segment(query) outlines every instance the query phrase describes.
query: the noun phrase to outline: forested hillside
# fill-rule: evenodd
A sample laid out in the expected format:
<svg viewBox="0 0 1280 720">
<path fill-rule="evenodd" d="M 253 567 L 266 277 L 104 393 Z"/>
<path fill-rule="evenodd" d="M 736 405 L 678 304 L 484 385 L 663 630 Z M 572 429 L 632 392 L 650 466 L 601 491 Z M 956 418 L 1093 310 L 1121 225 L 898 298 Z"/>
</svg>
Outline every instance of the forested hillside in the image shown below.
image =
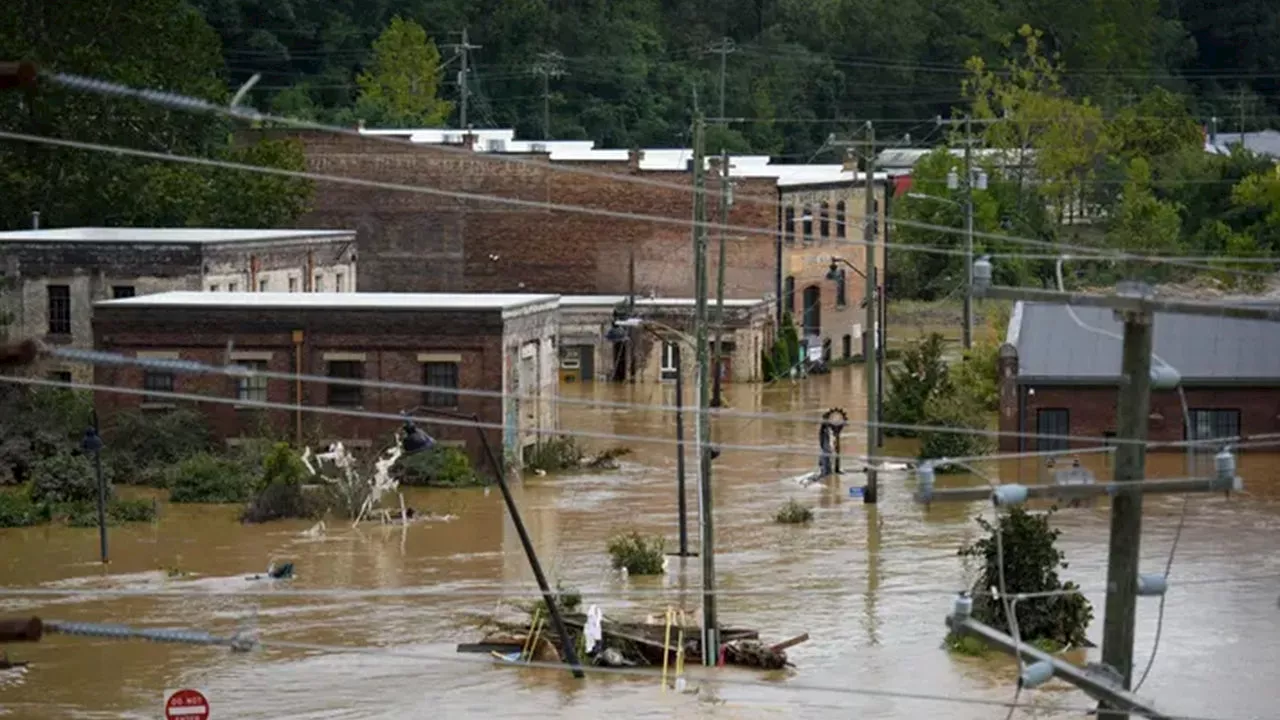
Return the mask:
<svg viewBox="0 0 1280 720">
<path fill-rule="evenodd" d="M 933 128 L 927 120 L 960 104 L 965 61 L 974 56 L 997 60 L 1004 40 L 1025 24 L 1043 31 L 1047 55 L 1057 54 L 1064 68 L 1063 84 L 1072 96 L 1088 96 L 1105 111 L 1120 107 L 1156 85 L 1192 97 L 1196 117 L 1221 116 L 1223 130 L 1267 125 L 1276 111 L 1280 58 L 1280 6 L 1261 0 L 1225 4 L 1199 0 L 714 0 L 192 0 L 221 36 L 228 75 L 234 85 L 261 71 L 258 103 L 327 117 L 353 105 L 359 91 L 355 77 L 369 59 L 373 42 L 396 14 L 421 25 L 435 42 L 447 67 L 440 75 L 442 97 L 457 101 L 457 62 L 451 49 L 466 27 L 472 45 L 470 125 L 516 127 L 524 138 L 543 134 L 543 70 L 548 70 L 552 137 L 593 139 L 610 147 L 675 145 L 685 134 L 695 91 L 710 116 L 718 114 L 721 55 L 710 48 L 726 36 L 734 43 L 725 57 L 725 114 L 755 120 L 731 124 L 735 137 L 719 144 L 808 160 L 830 133 L 847 127 L 850 119 L 879 119 L 881 136 L 924 138 Z M 456 103 L 449 122 L 458 121 Z"/>
</svg>

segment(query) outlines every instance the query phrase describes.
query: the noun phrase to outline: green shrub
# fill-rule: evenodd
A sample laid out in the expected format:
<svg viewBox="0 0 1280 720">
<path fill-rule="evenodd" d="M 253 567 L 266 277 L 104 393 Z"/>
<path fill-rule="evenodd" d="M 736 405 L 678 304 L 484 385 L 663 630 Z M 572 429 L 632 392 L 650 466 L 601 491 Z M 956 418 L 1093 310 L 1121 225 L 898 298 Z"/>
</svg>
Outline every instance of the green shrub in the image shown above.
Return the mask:
<svg viewBox="0 0 1280 720">
<path fill-rule="evenodd" d="M 1061 581 L 1056 571 L 1066 568 L 1065 555 L 1055 547 L 1060 531 L 1051 527 L 1050 520 L 1056 508 L 1042 514 L 1033 514 L 1020 507 L 1012 507 L 994 524 L 982 518 L 976 520 L 987 535 L 959 551 L 959 555 L 982 560 L 983 569 L 972 590 L 974 599 L 973 616 L 981 622 L 1002 629 L 1008 627 L 1004 604 L 990 595 L 989 588 L 1000 587 L 996 533 L 999 532 L 1003 550 L 1005 589 L 1008 593 L 1058 593 L 1079 589 L 1073 583 Z M 1015 610 L 1022 640 L 1048 647 L 1087 646 L 1086 631 L 1093 617 L 1092 605 L 1081 593 L 1070 593 L 1024 599 L 1017 603 Z"/>
<path fill-rule="evenodd" d="M 973 657 L 983 657 L 987 655 L 990 649 L 988 645 L 978 638 L 967 635 L 959 635 L 955 633 L 947 633 L 944 642 L 946 648 L 953 653 Z"/>
<path fill-rule="evenodd" d="M 887 368 L 888 379 L 883 411 L 885 422 L 903 425 L 917 425 L 925 423 L 926 407 L 930 400 L 949 391 L 948 369 L 943 359 L 945 345 L 943 337 L 937 333 L 932 333 L 924 339 L 913 343 L 903 352 L 901 365 Z M 895 436 L 910 437 L 917 436 L 915 431 L 887 427 L 886 434 Z"/>
<path fill-rule="evenodd" d="M 323 516 L 325 509 L 324 503 L 318 493 L 309 493 L 301 485 L 284 482 L 277 482 L 269 485 L 256 494 L 241 516 L 241 521 L 247 523 L 260 523 L 286 519 L 307 519 Z"/>
<path fill-rule="evenodd" d="M 67 503 L 96 502 L 98 491 L 96 474 L 89 456 L 62 452 L 35 460 L 30 469 L 30 498 L 35 504 L 50 506 Z M 104 478 L 110 483 L 104 466 Z"/>
<path fill-rule="evenodd" d="M 988 414 L 977 399 L 958 391 L 934 396 L 926 405 L 924 424 L 946 428 L 977 430 L 987 430 Z M 925 459 L 966 457 L 986 454 L 992 449 L 993 443 L 990 436 L 976 433 L 960 433 L 942 430 L 922 433 L 920 457 Z M 957 471 L 961 470 L 953 466 L 938 467 L 938 472 Z"/>
<path fill-rule="evenodd" d="M 529 460 L 526 464 L 530 469 L 539 469 L 549 472 L 577 468 L 581 467 L 585 454 L 582 448 L 572 436 L 557 436 L 539 442 L 535 447 Z"/>
<path fill-rule="evenodd" d="M 467 454 L 459 448 L 447 446 L 438 446 L 431 450 L 401 457 L 394 468 L 398 480 L 403 484 L 409 486 L 450 487 L 464 487 L 484 484 L 485 480 L 475 471 Z"/>
<path fill-rule="evenodd" d="M 189 408 L 178 408 L 165 412 L 126 412 L 115 415 L 110 425 L 103 433 L 108 446 L 103 452 L 104 461 L 109 462 L 123 483 L 163 486 L 173 478 L 169 468 L 187 458 L 213 449 L 213 438 L 203 415 Z"/>
<path fill-rule="evenodd" d="M 245 502 L 250 498 L 255 478 L 247 472 L 242 464 L 233 459 L 213 455 L 206 452 L 194 455 L 172 466 L 169 475 L 170 501 L 177 503 L 232 503 Z"/>
<path fill-rule="evenodd" d="M 151 499 L 141 498 L 130 499 L 116 498 L 111 501 L 106 509 L 111 520 L 119 523 L 142 522 L 150 522 L 155 520 L 157 515 L 155 502 Z"/>
<path fill-rule="evenodd" d="M 998 364 L 999 346 L 993 343 L 981 342 L 973 345 L 961 362 L 950 369 L 950 380 L 952 387 L 975 398 L 986 412 L 994 412 L 999 410 L 999 368 Z"/>
<path fill-rule="evenodd" d="M 608 541 L 607 549 L 614 569 L 626 569 L 630 575 L 655 575 L 663 573 L 665 561 L 665 540 L 660 536 L 645 537 L 634 531 L 617 534 Z"/>
<path fill-rule="evenodd" d="M 6 528 L 34 526 L 49 520 L 47 509 L 33 502 L 27 490 L 23 489 L 15 491 L 0 491 L 0 527 Z"/>
<path fill-rule="evenodd" d="M 779 523 L 788 524 L 804 524 L 812 521 L 813 517 L 813 513 L 811 509 L 799 503 L 794 498 L 791 499 L 779 509 L 775 515 L 775 521 Z"/>
</svg>

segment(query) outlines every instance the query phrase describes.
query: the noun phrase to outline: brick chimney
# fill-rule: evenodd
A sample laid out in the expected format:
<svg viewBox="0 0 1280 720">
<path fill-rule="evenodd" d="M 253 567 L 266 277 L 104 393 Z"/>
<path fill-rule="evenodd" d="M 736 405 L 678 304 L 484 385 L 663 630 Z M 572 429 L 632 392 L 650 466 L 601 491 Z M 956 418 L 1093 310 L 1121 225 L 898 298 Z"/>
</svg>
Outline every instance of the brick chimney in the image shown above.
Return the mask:
<svg viewBox="0 0 1280 720">
<path fill-rule="evenodd" d="M 644 150 L 633 148 L 628 151 L 628 169 L 631 174 L 636 174 L 640 172 L 640 164 L 644 157 Z"/>
</svg>

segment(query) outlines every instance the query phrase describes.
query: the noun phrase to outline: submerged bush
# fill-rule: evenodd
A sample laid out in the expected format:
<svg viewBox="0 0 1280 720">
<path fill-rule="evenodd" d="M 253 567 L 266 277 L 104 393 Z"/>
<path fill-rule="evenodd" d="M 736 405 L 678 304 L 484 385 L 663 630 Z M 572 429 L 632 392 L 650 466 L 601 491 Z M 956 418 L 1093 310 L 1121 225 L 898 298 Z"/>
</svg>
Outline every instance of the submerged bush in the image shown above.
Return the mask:
<svg viewBox="0 0 1280 720">
<path fill-rule="evenodd" d="M 124 412 L 114 415 L 111 424 L 103 433 L 108 447 L 103 452 L 103 460 L 110 465 L 122 483 L 163 487 L 173 478 L 172 467 L 193 455 L 213 450 L 213 438 L 203 414 L 189 408 L 177 408 L 162 412 L 146 411 Z"/>
<path fill-rule="evenodd" d="M 548 472 L 552 472 L 581 467 L 585 455 L 584 451 L 574 438 L 570 436 L 557 436 L 542 441 L 536 445 L 529 460 L 526 464 L 530 469 L 538 469 Z"/>
<path fill-rule="evenodd" d="M 645 537 L 634 531 L 616 535 L 608 541 L 607 549 L 614 569 L 626 569 L 630 575 L 655 575 L 663 573 L 665 561 L 665 540 L 660 536 Z"/>
<path fill-rule="evenodd" d="M 43 523 L 49 520 L 47 509 L 33 502 L 27 490 L 23 489 L 16 491 L 0 491 L 0 527 L 6 528 L 27 527 Z"/>
<path fill-rule="evenodd" d="M 84 455 L 64 452 L 42 458 L 33 463 L 30 469 L 30 499 L 34 504 L 50 506 L 67 503 L 96 502 L 98 495 L 97 478 L 91 459 Z M 104 478 L 109 484 L 109 479 L 104 466 Z"/>
<path fill-rule="evenodd" d="M 409 486 L 444 487 L 461 487 L 485 484 L 486 480 L 476 472 L 467 454 L 457 447 L 445 446 L 438 446 L 431 450 L 401 457 L 396 463 L 394 471 L 400 483 Z"/>
<path fill-rule="evenodd" d="M 255 479 L 248 474 L 242 464 L 235 460 L 203 452 L 187 458 L 172 467 L 169 474 L 170 501 L 177 503 L 212 503 L 216 504 L 245 502 L 250 498 Z"/>
<path fill-rule="evenodd" d="M 775 515 L 775 521 L 784 524 L 804 524 L 812 521 L 813 517 L 813 513 L 811 509 L 801 504 L 793 498 L 791 499 L 779 509 Z"/>
</svg>

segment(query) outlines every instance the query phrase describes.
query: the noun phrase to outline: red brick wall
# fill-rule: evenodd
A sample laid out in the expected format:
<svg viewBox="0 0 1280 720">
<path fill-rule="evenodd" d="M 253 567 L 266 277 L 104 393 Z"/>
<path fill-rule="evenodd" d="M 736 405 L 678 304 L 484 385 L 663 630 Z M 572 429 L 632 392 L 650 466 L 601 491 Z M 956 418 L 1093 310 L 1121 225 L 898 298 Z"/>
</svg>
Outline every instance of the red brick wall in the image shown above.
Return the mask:
<svg viewBox="0 0 1280 720">
<path fill-rule="evenodd" d="M 304 330 L 302 374 L 327 375 L 325 352 L 365 352 L 364 378 L 420 385 L 423 379 L 417 353 L 443 352 L 460 354 L 460 388 L 501 391 L 502 355 L 502 322 L 496 313 L 317 312 L 124 309 L 98 308 L 94 323 L 97 349 L 131 355 L 139 351 L 179 351 L 181 359 L 224 364 L 228 340 L 237 351 L 271 351 L 268 370 L 287 373 L 296 371 L 292 330 Z M 391 419 L 355 417 L 303 411 L 304 442 L 319 444 L 340 440 L 370 440 L 377 451 L 389 445 L 399 424 Z M 293 410 L 238 409 L 231 403 L 199 403 L 219 439 L 255 434 L 264 421 L 279 435 L 294 439 L 296 416 Z M 236 398 L 236 378 L 218 375 L 176 374 L 174 391 L 231 399 Z M 422 403 L 421 391 L 364 388 L 363 411 L 393 414 Z M 463 441 L 477 469 L 488 467 L 474 428 L 422 423 L 425 430 L 441 441 Z M 98 366 L 95 371 L 96 384 L 142 389 L 144 370 L 138 366 Z M 478 416 L 482 422 L 502 424 L 502 399 L 461 395 L 457 411 Z M 143 397 L 99 391 L 94 404 L 106 423 L 116 411 L 139 409 Z M 267 401 L 294 404 L 297 385 L 291 381 L 268 380 Z M 302 405 L 327 407 L 327 384 L 306 381 L 302 385 Z M 502 433 L 497 430 L 485 430 L 495 451 L 502 451 Z"/>
<path fill-rule="evenodd" d="M 1070 435 L 1102 438 L 1104 433 L 1116 431 L 1116 406 L 1118 390 L 1114 387 L 1035 386 L 1035 394 L 1027 396 L 1022 432 L 1035 433 L 1036 410 L 1043 408 L 1064 408 L 1069 410 Z M 1185 389 L 1189 409 L 1229 409 L 1241 411 L 1241 435 L 1252 435 L 1280 432 L 1280 388 L 1199 388 Z M 1151 418 L 1148 428 L 1149 440 L 1157 442 L 1177 442 L 1185 439 L 1181 403 L 1177 392 L 1153 392 L 1151 400 Z M 1002 396 L 1001 430 L 1018 432 L 1016 403 L 1008 413 L 1008 402 L 1017 403 L 1016 392 Z M 1001 438 L 1001 448 L 1010 451 L 1018 449 L 1017 437 Z M 1023 439 L 1023 449 L 1034 449 L 1034 438 Z M 1076 448 L 1088 443 L 1072 443 Z"/>
<path fill-rule="evenodd" d="M 542 291 L 568 294 L 623 293 L 628 289 L 628 257 L 634 250 L 637 290 L 665 296 L 693 296 L 692 234 L 689 226 L 610 218 L 407 192 L 319 182 L 311 211 L 299 223 L 305 227 L 357 229 L 360 252 L 358 282 L 362 291 Z M 537 163 L 517 164 L 484 154 L 469 154 L 428 146 L 408 146 L 379 140 L 303 132 L 294 134 L 305 143 L 309 170 L 329 174 L 525 200 L 572 205 L 688 221 L 692 219 L 692 192 L 549 169 L 545 156 L 522 156 Z M 774 179 L 738 179 L 729 224 L 760 229 L 765 234 L 746 236 L 736 232 L 727 247 L 726 296 L 755 299 L 774 291 L 777 192 Z M 691 187 L 690 172 L 643 172 L 634 177 Z M 627 162 L 581 163 L 591 170 L 623 176 L 634 173 Z M 718 192 L 708 194 L 708 218 L 718 218 Z M 713 263 L 717 235 L 711 234 Z M 708 188 L 716 188 L 715 178 L 709 177 Z M 748 201 L 747 196 L 762 198 L 767 202 Z"/>
</svg>

